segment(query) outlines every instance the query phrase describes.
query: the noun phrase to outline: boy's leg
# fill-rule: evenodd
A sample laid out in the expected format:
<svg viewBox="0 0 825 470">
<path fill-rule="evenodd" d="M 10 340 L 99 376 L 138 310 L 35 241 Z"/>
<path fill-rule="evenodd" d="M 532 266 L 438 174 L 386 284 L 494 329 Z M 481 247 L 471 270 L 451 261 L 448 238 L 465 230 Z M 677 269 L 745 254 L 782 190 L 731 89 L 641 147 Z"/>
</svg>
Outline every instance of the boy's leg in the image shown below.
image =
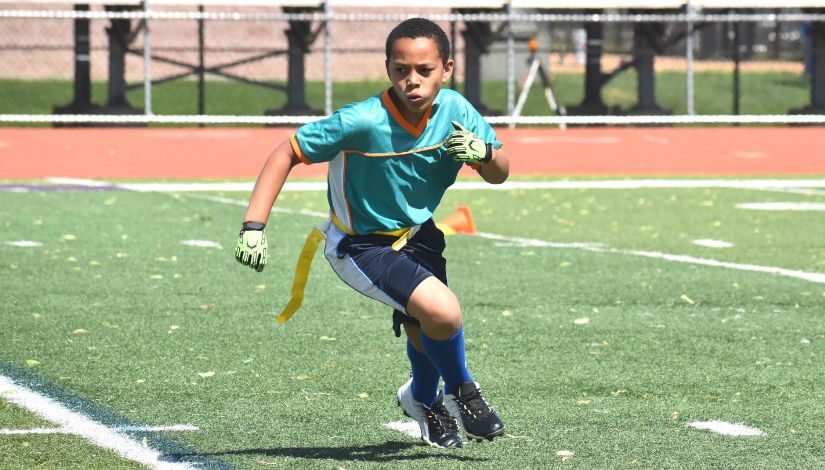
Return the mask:
<svg viewBox="0 0 825 470">
<path fill-rule="evenodd" d="M 424 352 L 419 339 L 420 330 L 419 327 L 408 323 L 404 323 L 404 327 L 407 337 L 407 354 L 411 365 L 412 379 L 412 393 L 414 398 L 418 401 L 430 407 L 437 399 L 440 374 L 438 370 L 433 364 Z"/>
<path fill-rule="evenodd" d="M 423 350 L 444 378 L 446 393 L 455 393 L 460 385 L 473 379 L 466 367 L 462 320 L 459 302 L 453 292 L 444 284 L 432 275 L 420 283 L 413 292 L 407 305 L 407 312 L 421 323 L 420 342 Z"/>
<path fill-rule="evenodd" d="M 445 383 L 445 405 L 452 415 L 458 419 L 467 434 L 473 437 L 491 439 L 504 434 L 504 425 L 483 397 L 477 383 L 473 379 L 466 367 L 464 340 L 460 305 L 454 293 L 443 283 L 434 277 L 429 277 L 419 284 L 414 290 L 406 307 L 407 312 L 421 323 L 420 342 L 423 350 L 440 373 Z"/>
<path fill-rule="evenodd" d="M 416 420 L 420 427 L 422 439 L 429 444 L 436 447 L 455 448 L 462 447 L 461 439 L 457 422 L 444 405 L 444 395 L 438 391 L 439 372 L 420 348 L 420 343 L 418 339 L 419 330 L 417 326 L 405 323 L 405 330 L 408 336 L 407 351 L 412 369 L 412 377 L 400 387 L 397 393 L 398 402 L 405 414 Z"/>
</svg>

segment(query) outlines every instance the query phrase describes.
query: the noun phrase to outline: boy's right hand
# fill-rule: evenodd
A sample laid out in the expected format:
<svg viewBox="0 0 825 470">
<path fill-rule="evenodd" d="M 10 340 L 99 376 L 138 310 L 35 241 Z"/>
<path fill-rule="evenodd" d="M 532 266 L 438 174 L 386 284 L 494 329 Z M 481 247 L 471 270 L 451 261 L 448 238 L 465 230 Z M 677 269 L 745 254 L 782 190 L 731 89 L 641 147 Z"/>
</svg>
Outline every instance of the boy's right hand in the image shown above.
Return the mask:
<svg viewBox="0 0 825 470">
<path fill-rule="evenodd" d="M 265 232 L 264 233 L 265 223 L 248 221 L 243 224 L 236 244 L 235 257 L 238 262 L 260 272 L 265 268 L 267 256 L 267 246 Z"/>
</svg>

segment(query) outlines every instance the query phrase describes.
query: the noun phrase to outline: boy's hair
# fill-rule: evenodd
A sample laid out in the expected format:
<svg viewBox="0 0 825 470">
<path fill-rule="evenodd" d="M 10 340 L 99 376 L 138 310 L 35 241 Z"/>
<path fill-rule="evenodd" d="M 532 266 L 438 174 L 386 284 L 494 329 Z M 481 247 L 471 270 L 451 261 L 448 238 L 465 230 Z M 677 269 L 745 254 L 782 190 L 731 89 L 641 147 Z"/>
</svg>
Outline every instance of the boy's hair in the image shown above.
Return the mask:
<svg viewBox="0 0 825 470">
<path fill-rule="evenodd" d="M 430 38 L 436 42 L 440 57 L 445 66 L 451 55 L 451 49 L 449 40 L 446 34 L 440 26 L 430 20 L 422 18 L 410 18 L 397 25 L 389 34 L 386 41 L 386 60 L 389 61 L 395 41 L 402 38 L 407 38 L 414 39 L 420 37 Z"/>
</svg>

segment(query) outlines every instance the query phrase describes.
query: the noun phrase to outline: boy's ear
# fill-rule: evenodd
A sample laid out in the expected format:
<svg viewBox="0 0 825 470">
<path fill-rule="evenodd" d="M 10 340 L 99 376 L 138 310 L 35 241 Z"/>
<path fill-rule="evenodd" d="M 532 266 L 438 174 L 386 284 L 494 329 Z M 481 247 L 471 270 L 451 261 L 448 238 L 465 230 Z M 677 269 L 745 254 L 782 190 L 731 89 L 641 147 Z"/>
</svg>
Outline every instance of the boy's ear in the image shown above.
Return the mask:
<svg viewBox="0 0 825 470">
<path fill-rule="evenodd" d="M 453 72 L 454 67 L 454 63 L 453 59 L 448 59 L 448 60 L 445 65 L 444 68 L 442 79 L 442 83 L 446 83 L 451 77 Z"/>
</svg>

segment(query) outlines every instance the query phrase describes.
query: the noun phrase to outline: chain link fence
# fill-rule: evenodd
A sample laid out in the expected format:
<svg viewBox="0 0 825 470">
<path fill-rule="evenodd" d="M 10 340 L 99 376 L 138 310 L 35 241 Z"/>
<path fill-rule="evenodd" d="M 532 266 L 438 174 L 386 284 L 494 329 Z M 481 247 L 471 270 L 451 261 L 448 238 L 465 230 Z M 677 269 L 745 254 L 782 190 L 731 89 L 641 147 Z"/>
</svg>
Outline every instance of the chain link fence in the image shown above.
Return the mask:
<svg viewBox="0 0 825 470">
<path fill-rule="evenodd" d="M 716 70 L 730 73 L 734 54 L 743 62 L 743 71 L 782 71 L 804 78 L 809 49 L 807 26 L 822 17 L 794 9 L 732 17 L 730 12 L 705 12 L 719 16 L 696 22 L 693 49 L 697 62 L 688 64 L 685 55 L 686 18 L 682 13 L 632 15 L 626 12 L 605 12 L 600 16 L 524 11 L 461 15 L 446 8 L 421 10 L 399 8 L 384 16 L 365 9 L 338 9 L 328 18 L 322 11 L 281 9 L 277 7 L 157 6 L 147 15 L 138 7 L 92 5 L 86 9 L 61 3 L 38 4 L 36 10 L 20 10 L 18 4 L 0 3 L 0 112 L 7 122 L 33 121 L 60 122 L 54 115 L 145 115 L 122 118 L 120 122 L 164 122 L 211 122 L 294 123 L 304 122 L 348 102 L 365 98 L 387 86 L 384 64 L 384 40 L 391 29 L 406 16 L 426 16 L 435 19 L 453 39 L 456 68 L 453 86 L 461 91 L 469 79 L 464 66 L 474 58 L 467 54 L 469 47 L 479 52 L 480 106 L 489 115 L 505 115 L 512 111 L 513 96 L 528 69 L 528 39 L 538 39 L 538 56 L 558 84 L 560 99 L 569 103 L 581 99 L 586 61 L 586 23 L 596 21 L 603 25 L 600 68 L 608 74 L 621 67 L 632 72 L 635 28 L 640 23 L 655 24 L 662 43 L 656 53 L 656 73 Z M 89 107 L 71 107 L 78 102 L 78 65 L 88 64 Z M 290 51 L 300 54 L 302 84 L 290 72 Z M 79 50 L 77 28 L 88 28 L 88 61 Z M 531 114 L 552 115 L 547 106 L 534 106 Z M 151 68 L 146 71 L 145 48 L 150 46 Z M 146 109 L 146 90 L 151 90 L 150 113 Z M 248 119 L 224 119 L 220 117 L 242 116 Z M 21 115 L 36 117 L 24 119 L 8 118 Z M 151 89 L 144 82 L 151 73 Z M 83 122 L 82 116 L 65 121 Z M 145 44 L 147 23 L 150 42 Z"/>
</svg>

